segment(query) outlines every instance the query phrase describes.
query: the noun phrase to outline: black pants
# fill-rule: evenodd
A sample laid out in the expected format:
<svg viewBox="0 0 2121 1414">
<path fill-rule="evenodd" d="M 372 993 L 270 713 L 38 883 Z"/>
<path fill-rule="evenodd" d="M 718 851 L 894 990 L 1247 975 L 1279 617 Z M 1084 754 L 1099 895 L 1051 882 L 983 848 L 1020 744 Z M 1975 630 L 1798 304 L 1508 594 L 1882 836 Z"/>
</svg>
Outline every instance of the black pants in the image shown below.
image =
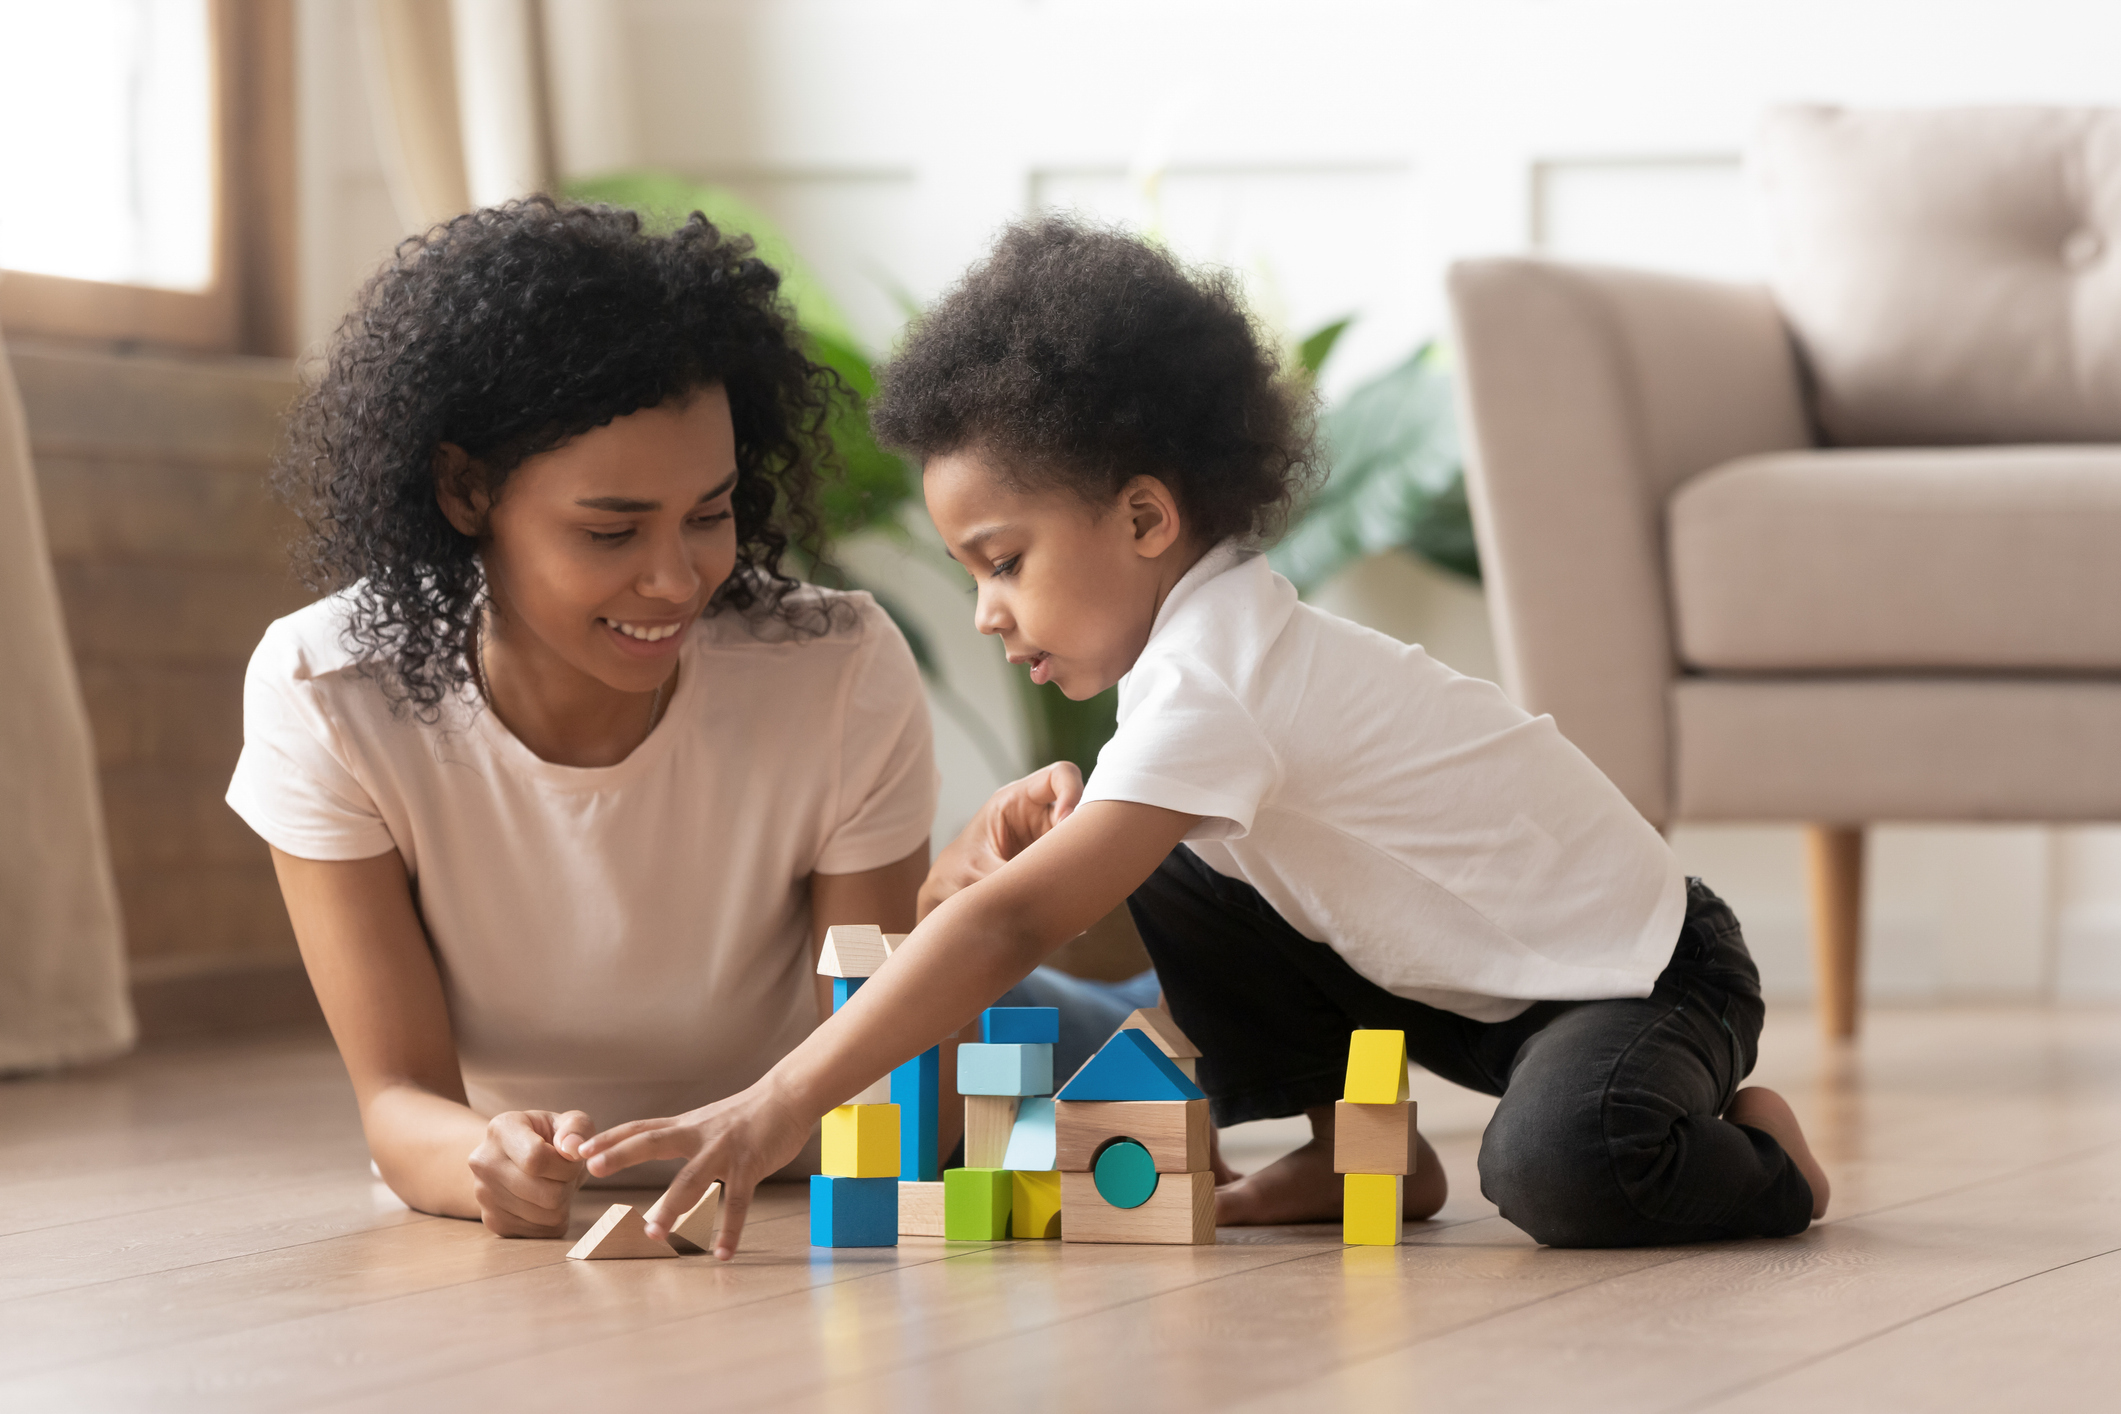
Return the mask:
<svg viewBox="0 0 2121 1414">
<path fill-rule="evenodd" d="M 1297 934 L 1248 884 L 1217 874 L 1180 846 L 1130 898 L 1130 910 L 1152 958 L 1174 1019 L 1202 1051 L 1198 1074 L 1219 1125 L 1295 1114 L 1341 1097 L 1351 1028 L 1403 1029 L 1410 1059 L 1443 1078 L 1502 1099 L 1483 1137 L 1479 1163 L 1482 1191 L 1506 1217 L 1544 1244 L 1576 1247 L 1631 1246 L 1794 1234 L 1808 1226 L 1813 1199 L 1808 1183 L 1772 1136 L 1719 1118 L 1754 1061 L 1763 1012 L 1757 973 L 1731 909 L 1698 880 L 1690 879 L 1686 917 L 1671 960 L 1648 998 L 1538 1003 L 1505 1023 L 1481 1023 L 1394 995 L 1357 974 L 1333 949 Z"/>
</svg>

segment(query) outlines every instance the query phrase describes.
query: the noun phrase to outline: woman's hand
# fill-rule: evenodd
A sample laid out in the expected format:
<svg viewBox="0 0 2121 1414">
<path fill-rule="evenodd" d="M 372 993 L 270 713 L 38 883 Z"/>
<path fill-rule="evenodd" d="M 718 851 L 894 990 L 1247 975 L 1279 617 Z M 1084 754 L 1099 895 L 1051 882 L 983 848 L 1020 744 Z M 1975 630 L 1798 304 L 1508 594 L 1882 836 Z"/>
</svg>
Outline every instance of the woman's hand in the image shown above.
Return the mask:
<svg viewBox="0 0 2121 1414">
<path fill-rule="evenodd" d="M 580 1149 L 595 1127 L 585 1112 L 509 1111 L 489 1120 L 484 1138 L 468 1159 L 483 1224 L 498 1237 L 563 1238 L 569 1228 L 572 1198 L 588 1173 Z"/>
<path fill-rule="evenodd" d="M 922 918 L 950 896 L 982 880 L 1063 821 L 1075 810 L 1085 785 L 1080 769 L 1071 762 L 1056 762 L 997 790 L 958 836 L 941 852 L 920 891 L 917 911 Z"/>
<path fill-rule="evenodd" d="M 675 1158 L 689 1160 L 666 1191 L 644 1214 L 647 1231 L 657 1239 L 666 1238 L 673 1224 L 696 1204 L 714 1181 L 723 1183 L 723 1197 L 713 1255 L 724 1262 L 735 1254 L 755 1186 L 795 1158 L 808 1138 L 814 1120 L 778 1093 L 771 1074 L 737 1095 L 674 1118 L 637 1120 L 596 1135 L 580 1146 L 590 1172 L 602 1177 L 644 1161 Z"/>
</svg>

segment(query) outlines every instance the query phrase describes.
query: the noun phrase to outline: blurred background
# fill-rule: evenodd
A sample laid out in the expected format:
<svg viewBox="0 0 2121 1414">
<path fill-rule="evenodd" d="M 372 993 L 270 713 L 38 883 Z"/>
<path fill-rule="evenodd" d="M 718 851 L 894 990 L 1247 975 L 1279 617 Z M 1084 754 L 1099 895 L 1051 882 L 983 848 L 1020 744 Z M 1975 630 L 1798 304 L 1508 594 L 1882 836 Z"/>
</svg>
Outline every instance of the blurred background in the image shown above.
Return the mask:
<svg viewBox="0 0 2121 1414">
<path fill-rule="evenodd" d="M 151 1026 L 271 1004 L 301 984 L 264 848 L 219 801 L 240 742 L 240 669 L 266 622 L 305 600 L 284 570 L 285 525 L 262 489 L 276 410 L 363 280 L 402 237 L 461 210 L 542 189 L 625 202 L 661 218 L 695 207 L 753 232 L 781 265 L 815 345 L 859 390 L 911 315 L 982 253 L 1002 221 L 1043 208 L 1075 209 L 1153 233 L 1186 257 L 1242 271 L 1258 315 L 1317 382 L 1334 448 L 1334 479 L 1276 558 L 1314 603 L 1425 647 L 1461 671 L 1492 678 L 1498 664 L 1460 485 L 1442 274 L 1454 258 L 1514 251 L 1732 279 L 1763 278 L 1767 259 L 1743 154 L 1764 108 L 1789 101 L 1888 106 L 2121 103 L 2121 9 L 2066 0 L 1428 0 L 908 0 L 0 0 L 0 316 L 23 401 L 51 563 L 89 721 L 136 998 Z M 2121 828 L 1881 825 L 1870 832 L 1864 987 L 1872 1000 L 2109 999 L 2121 994 Z M 937 836 L 952 834 L 994 786 L 1057 754 L 1091 761 L 1109 711 L 1036 696 L 971 629 L 969 584 L 933 544 L 912 478 L 848 421 L 841 434 L 856 476 L 834 503 L 839 573 L 879 596 L 908 630 L 927 669 L 945 781 Z M 1679 825 L 1679 854 L 1737 906 L 1773 997 L 1810 995 L 1805 880 L 1797 826 Z"/>
</svg>

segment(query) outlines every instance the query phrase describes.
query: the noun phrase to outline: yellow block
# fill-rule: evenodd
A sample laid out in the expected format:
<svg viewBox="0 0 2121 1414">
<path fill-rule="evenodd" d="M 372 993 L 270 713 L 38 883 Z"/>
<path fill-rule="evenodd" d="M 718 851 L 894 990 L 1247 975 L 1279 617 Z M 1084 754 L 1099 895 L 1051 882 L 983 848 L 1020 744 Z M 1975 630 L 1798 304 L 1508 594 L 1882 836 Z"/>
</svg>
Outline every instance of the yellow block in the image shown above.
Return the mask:
<svg viewBox="0 0 2121 1414">
<path fill-rule="evenodd" d="M 822 1174 L 835 1177 L 874 1178 L 899 1177 L 902 1159 L 900 1148 L 900 1106 L 893 1104 L 849 1104 L 828 1111 L 822 1123 Z"/>
<path fill-rule="evenodd" d="M 1401 1221 L 1403 1209 L 1403 1177 L 1398 1175 L 1354 1174 L 1344 1175 L 1344 1243 L 1348 1245 L 1398 1245 L 1401 1240 Z"/>
<path fill-rule="evenodd" d="M 1017 1239 L 1058 1239 L 1061 1235 L 1061 1178 L 1059 1172 L 1014 1171 L 1012 1177 L 1012 1206 L 1010 1236 Z"/>
<path fill-rule="evenodd" d="M 1404 1031 L 1399 1030 L 1354 1030 L 1351 1035 L 1344 1099 L 1354 1103 L 1391 1104 L 1406 1101 L 1409 1097 Z"/>
</svg>

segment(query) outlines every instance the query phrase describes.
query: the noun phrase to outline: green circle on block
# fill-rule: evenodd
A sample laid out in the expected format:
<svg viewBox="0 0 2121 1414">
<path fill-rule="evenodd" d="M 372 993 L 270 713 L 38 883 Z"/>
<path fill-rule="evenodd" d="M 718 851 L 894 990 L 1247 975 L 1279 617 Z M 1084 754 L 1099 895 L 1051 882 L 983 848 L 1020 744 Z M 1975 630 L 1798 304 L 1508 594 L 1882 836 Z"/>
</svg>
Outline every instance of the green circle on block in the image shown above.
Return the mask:
<svg viewBox="0 0 2121 1414">
<path fill-rule="evenodd" d="M 1147 1202 L 1159 1186 L 1153 1158 L 1145 1147 L 1135 1141 L 1122 1139 L 1109 1144 L 1094 1161 L 1094 1180 L 1099 1194 L 1112 1206 L 1124 1209 L 1136 1208 Z"/>
</svg>

